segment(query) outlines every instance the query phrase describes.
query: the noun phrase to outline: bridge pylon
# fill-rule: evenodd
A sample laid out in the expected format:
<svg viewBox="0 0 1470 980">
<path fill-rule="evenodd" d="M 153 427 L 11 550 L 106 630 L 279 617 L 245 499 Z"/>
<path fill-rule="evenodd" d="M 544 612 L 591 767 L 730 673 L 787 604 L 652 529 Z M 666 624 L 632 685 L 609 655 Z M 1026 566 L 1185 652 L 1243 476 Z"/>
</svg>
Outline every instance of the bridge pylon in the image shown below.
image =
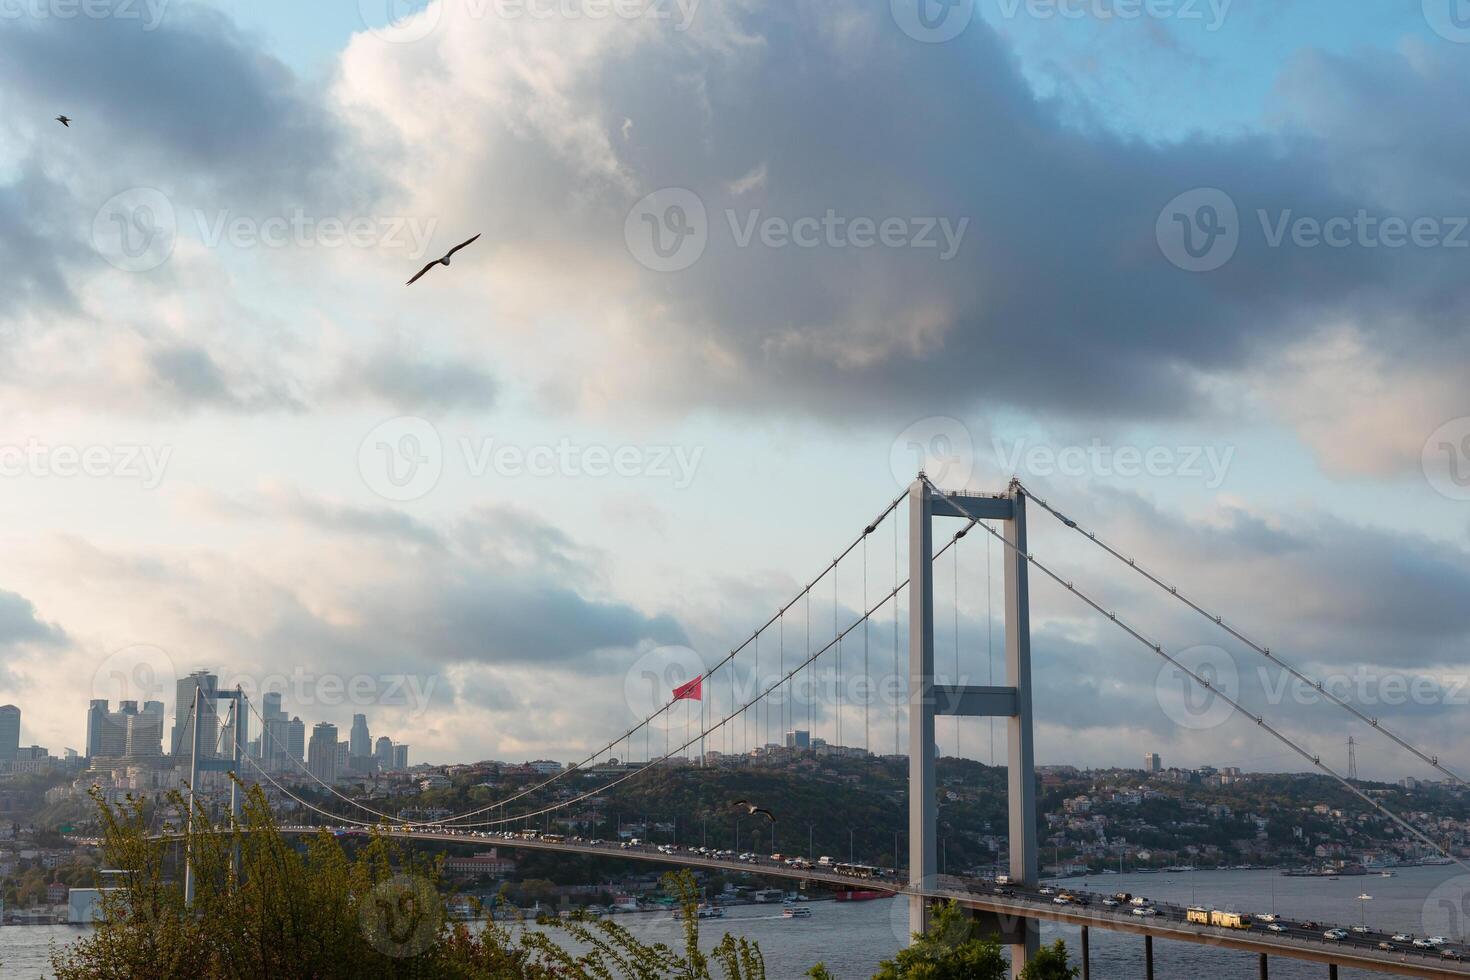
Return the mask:
<svg viewBox="0 0 1470 980">
<path fill-rule="evenodd" d="M 1007 722 L 1009 836 L 1009 873 L 1013 882 L 1035 887 L 1039 879 L 1031 685 L 1029 597 L 1024 493 L 1015 482 L 1004 494 L 935 493 L 923 473 L 909 487 L 909 753 L 910 775 L 909 853 L 910 885 L 917 890 L 932 891 L 937 882 L 937 805 L 935 720 L 938 715 L 1005 718 Z M 934 683 L 933 523 L 937 517 L 1003 521 L 1006 546 L 1003 550 L 1006 674 L 1004 686 L 982 686 Z M 1035 922 L 1007 934 L 1013 978 L 1040 948 Z M 928 931 L 928 901 L 920 894 L 910 896 L 910 934 Z"/>
</svg>

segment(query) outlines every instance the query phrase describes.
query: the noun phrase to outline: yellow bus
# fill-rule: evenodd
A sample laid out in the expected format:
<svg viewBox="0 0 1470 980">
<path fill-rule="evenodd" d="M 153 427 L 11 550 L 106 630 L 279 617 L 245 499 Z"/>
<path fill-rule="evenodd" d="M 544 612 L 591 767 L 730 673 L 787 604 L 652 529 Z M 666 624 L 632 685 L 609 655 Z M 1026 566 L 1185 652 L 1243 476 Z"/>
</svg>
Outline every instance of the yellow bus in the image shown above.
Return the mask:
<svg viewBox="0 0 1470 980">
<path fill-rule="evenodd" d="M 1233 929 L 1247 929 L 1251 927 L 1250 916 L 1241 913 L 1206 909 L 1202 907 L 1190 907 L 1186 913 L 1186 920 L 1191 923 L 1195 923 Z"/>
<path fill-rule="evenodd" d="M 1186 920 L 1191 923 L 1206 924 L 1210 924 L 1210 917 L 1209 910 L 1201 907 L 1189 907 L 1186 913 Z"/>
</svg>

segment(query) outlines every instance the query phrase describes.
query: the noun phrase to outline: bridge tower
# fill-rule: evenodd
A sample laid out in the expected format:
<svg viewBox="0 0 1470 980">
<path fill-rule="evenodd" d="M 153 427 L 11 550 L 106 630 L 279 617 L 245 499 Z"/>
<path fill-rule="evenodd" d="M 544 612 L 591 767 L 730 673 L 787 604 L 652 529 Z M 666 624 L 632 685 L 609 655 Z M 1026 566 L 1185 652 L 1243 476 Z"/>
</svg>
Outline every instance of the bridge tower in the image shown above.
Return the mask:
<svg viewBox="0 0 1470 980">
<path fill-rule="evenodd" d="M 1024 494 L 1014 482 L 1005 494 L 934 493 L 922 472 L 909 488 L 910 535 L 909 540 L 909 732 L 910 788 L 909 845 L 910 885 L 930 889 L 937 882 L 937 805 L 935 720 L 938 715 L 1005 718 L 1007 722 L 1009 837 L 1009 873 L 1012 881 L 1035 887 L 1039 878 L 1037 842 L 1031 682 L 1028 573 Z M 1006 670 L 1005 686 L 937 685 L 934 678 L 933 526 L 935 517 L 1004 521 L 1004 607 Z M 1035 920 L 988 923 L 1010 947 L 1013 977 L 1035 955 L 1040 943 Z M 928 904 L 921 895 L 912 895 L 909 913 L 910 934 L 927 930 Z"/>
</svg>

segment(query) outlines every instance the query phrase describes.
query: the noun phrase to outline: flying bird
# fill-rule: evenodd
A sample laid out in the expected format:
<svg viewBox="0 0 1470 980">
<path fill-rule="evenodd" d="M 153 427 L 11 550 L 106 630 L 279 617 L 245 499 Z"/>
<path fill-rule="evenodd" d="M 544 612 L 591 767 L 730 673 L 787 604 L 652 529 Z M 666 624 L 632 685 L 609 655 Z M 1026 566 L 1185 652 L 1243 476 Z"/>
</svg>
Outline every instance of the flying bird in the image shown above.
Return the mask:
<svg viewBox="0 0 1470 980">
<path fill-rule="evenodd" d="M 758 814 L 763 815 L 771 822 L 774 823 L 776 819 L 772 813 L 767 809 L 760 807 L 745 800 L 734 801 L 732 806 L 743 807 L 746 809 L 748 815 L 753 816 Z"/>
<path fill-rule="evenodd" d="M 56 121 L 60 122 L 63 126 L 68 128 L 71 121 L 71 119 L 63 114 L 55 117 Z"/>
<path fill-rule="evenodd" d="M 459 251 L 476 241 L 482 235 L 478 234 L 470 239 L 454 247 L 444 256 L 427 264 L 405 284 L 412 285 L 422 277 L 436 265 L 450 266 L 452 257 Z"/>
</svg>

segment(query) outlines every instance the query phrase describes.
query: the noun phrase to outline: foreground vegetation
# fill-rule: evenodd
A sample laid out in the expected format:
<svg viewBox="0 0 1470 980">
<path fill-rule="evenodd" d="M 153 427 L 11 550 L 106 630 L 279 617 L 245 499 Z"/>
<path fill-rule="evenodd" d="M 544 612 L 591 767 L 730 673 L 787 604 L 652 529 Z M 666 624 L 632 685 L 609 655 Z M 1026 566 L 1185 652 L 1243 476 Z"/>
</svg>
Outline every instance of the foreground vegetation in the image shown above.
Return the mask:
<svg viewBox="0 0 1470 980">
<path fill-rule="evenodd" d="M 98 799 L 106 866 L 125 870 L 125 887 L 103 897 L 103 920 L 84 938 L 51 954 L 58 980 L 129 980 L 136 977 L 224 980 L 278 976 L 323 978 L 464 978 L 468 980 L 659 980 L 765 980 L 764 960 L 756 943 L 726 935 L 709 953 L 701 950 L 695 881 L 688 871 L 666 876 L 665 885 L 684 909 L 678 942 L 644 943 L 614 921 L 561 920 L 467 925 L 448 921 L 436 863 L 405 853 L 389 839 L 375 834 L 354 840 L 351 852 L 326 830 L 300 844 L 281 835 L 263 794 L 255 787 L 247 793 L 239 826 L 213 827 L 199 810 L 187 845 L 193 849 L 195 895 L 190 907 L 177 871 L 183 841 L 149 840 L 150 824 L 140 803 L 115 808 Z M 955 905 L 937 910 L 931 932 L 881 966 L 876 980 L 1001 980 L 1007 973 L 997 942 L 976 935 L 972 921 Z M 1073 980 L 1060 942 L 1027 968 L 1025 980 Z M 832 975 L 819 964 L 809 975 L 830 980 Z M 232 852 L 238 850 L 240 874 L 232 872 Z M 171 802 L 186 813 L 187 803 L 176 794 Z"/>
</svg>

